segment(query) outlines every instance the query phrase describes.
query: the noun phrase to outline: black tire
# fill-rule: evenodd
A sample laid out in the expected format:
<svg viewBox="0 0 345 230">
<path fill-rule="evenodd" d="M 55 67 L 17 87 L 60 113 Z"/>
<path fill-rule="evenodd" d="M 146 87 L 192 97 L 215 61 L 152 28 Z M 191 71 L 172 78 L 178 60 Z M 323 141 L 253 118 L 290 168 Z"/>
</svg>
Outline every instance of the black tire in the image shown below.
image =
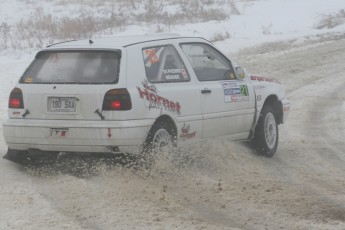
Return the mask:
<svg viewBox="0 0 345 230">
<path fill-rule="evenodd" d="M 151 128 L 149 132 L 146 140 L 144 146 L 143 153 L 144 151 L 144 156 L 153 156 L 158 152 L 162 149 L 160 148 L 167 146 L 167 145 L 176 146 L 176 131 L 173 125 L 168 122 L 161 121 L 157 121 Z"/>
<path fill-rule="evenodd" d="M 261 155 L 268 157 L 273 157 L 273 156 L 276 152 L 278 145 L 279 136 L 278 127 L 276 116 L 276 114 L 272 107 L 269 105 L 265 105 L 261 112 L 255 132 L 254 140 L 253 141 L 258 153 Z"/>
</svg>

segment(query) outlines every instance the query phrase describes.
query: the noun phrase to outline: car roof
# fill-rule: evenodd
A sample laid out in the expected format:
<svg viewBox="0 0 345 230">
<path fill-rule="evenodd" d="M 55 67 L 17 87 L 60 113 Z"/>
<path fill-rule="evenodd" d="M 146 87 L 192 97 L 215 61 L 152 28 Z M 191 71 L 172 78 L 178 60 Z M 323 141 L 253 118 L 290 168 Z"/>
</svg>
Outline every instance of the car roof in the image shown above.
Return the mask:
<svg viewBox="0 0 345 230">
<path fill-rule="evenodd" d="M 192 38 L 200 41 L 201 40 L 207 41 L 206 39 L 198 37 L 183 37 L 179 35 L 173 34 L 153 34 L 153 35 L 119 36 L 93 39 L 77 40 L 63 42 L 54 44 L 47 46 L 47 48 L 70 48 L 74 47 L 83 48 L 114 48 L 125 47 L 133 45 L 147 42 L 163 40 L 178 39 L 190 39 Z"/>
</svg>

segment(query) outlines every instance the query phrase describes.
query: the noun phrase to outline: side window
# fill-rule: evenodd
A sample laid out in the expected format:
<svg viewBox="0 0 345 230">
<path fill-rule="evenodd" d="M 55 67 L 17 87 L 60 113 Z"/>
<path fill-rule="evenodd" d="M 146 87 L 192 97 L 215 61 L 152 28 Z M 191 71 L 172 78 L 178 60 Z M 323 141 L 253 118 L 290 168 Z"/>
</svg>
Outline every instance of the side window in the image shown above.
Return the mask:
<svg viewBox="0 0 345 230">
<path fill-rule="evenodd" d="M 152 83 L 167 82 L 178 82 L 189 81 L 190 79 L 189 75 L 182 60 L 176 50 L 172 45 L 168 45 L 164 46 L 160 46 L 145 48 L 143 50 L 143 56 L 147 80 Z"/>
<path fill-rule="evenodd" d="M 232 80 L 236 78 L 233 68 L 231 66 L 230 61 L 226 58 L 214 48 L 206 44 L 202 43 L 187 43 L 181 44 L 181 48 L 188 58 L 199 81 L 205 81 Z"/>
</svg>

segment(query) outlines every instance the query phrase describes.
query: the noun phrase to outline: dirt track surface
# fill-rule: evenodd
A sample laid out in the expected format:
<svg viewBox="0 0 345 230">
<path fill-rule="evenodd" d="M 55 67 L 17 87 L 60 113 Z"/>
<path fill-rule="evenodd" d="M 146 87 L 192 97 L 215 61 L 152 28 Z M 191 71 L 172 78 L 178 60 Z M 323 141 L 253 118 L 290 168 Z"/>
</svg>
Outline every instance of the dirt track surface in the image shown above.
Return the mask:
<svg viewBox="0 0 345 230">
<path fill-rule="evenodd" d="M 2 205 L 0 216 L 0 229 L 51 229 L 345 229 L 345 64 L 345 40 L 332 39 L 328 41 L 299 44 L 295 43 L 273 44 L 237 54 L 234 57 L 239 64 L 247 67 L 250 72 L 277 78 L 286 86 L 289 98 L 292 103 L 292 110 L 287 123 L 280 127 L 280 141 L 277 154 L 271 159 L 258 156 L 244 145 L 221 140 L 196 141 L 186 146 L 176 156 L 160 160 L 151 170 L 137 169 L 85 161 L 62 163 L 58 166 L 48 166 L 32 169 L 26 169 L 5 160 L 0 159 L 0 201 Z M 65 170 L 68 166 L 74 165 L 73 170 Z M 6 146 L 0 148 L 5 151 Z"/>
</svg>

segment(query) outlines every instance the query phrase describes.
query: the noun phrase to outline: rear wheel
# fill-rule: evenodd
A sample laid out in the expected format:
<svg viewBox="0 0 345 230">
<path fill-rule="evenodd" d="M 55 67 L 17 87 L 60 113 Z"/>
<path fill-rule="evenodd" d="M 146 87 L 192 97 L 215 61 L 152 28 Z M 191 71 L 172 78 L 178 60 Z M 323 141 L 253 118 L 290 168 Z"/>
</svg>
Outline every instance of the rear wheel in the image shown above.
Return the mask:
<svg viewBox="0 0 345 230">
<path fill-rule="evenodd" d="M 270 105 L 266 105 L 263 109 L 259 118 L 257 126 L 255 132 L 254 143 L 256 147 L 259 154 L 268 157 L 272 157 L 275 153 L 277 149 L 278 145 L 279 134 L 278 131 L 278 127 L 275 113 L 273 109 Z"/>
<path fill-rule="evenodd" d="M 167 122 L 161 121 L 157 121 L 152 127 L 149 133 L 145 142 L 144 150 L 145 160 L 151 159 L 152 160 L 155 155 L 162 152 L 171 150 L 176 144 L 176 131 L 173 125 Z"/>
</svg>

